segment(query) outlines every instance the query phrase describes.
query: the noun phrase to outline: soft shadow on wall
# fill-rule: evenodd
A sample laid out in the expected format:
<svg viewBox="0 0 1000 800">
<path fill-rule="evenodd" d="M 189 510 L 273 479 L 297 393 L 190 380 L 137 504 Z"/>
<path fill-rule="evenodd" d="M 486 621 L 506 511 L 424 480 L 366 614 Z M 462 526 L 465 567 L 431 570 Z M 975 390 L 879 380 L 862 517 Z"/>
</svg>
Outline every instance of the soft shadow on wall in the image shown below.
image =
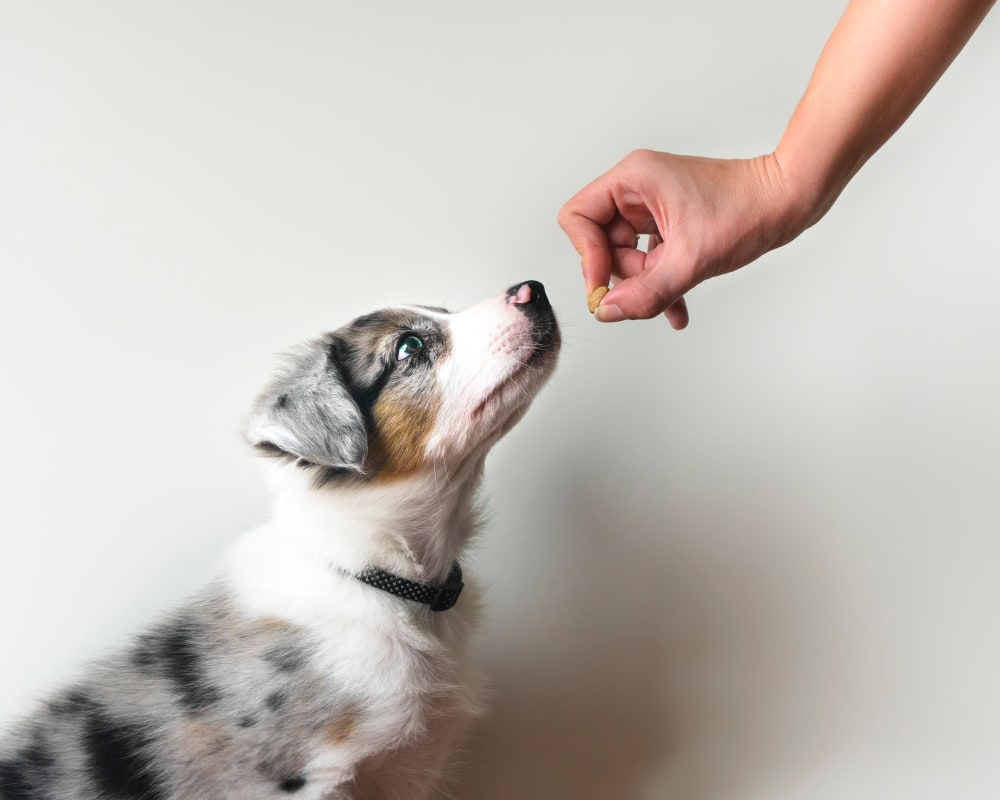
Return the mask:
<svg viewBox="0 0 1000 800">
<path fill-rule="evenodd" d="M 816 630 L 829 629 L 829 606 L 815 555 L 789 544 L 805 534 L 792 509 L 749 507 L 705 494 L 649 492 L 660 477 L 631 494 L 595 485 L 593 473 L 564 474 L 557 485 L 545 486 L 545 502 L 563 517 L 561 529 L 532 531 L 562 552 L 544 563 L 561 563 L 561 575 L 534 576 L 533 588 L 516 590 L 523 605 L 508 633 L 493 641 L 484 659 L 495 689 L 488 715 L 478 726 L 468 751 L 465 774 L 454 795 L 461 800 L 506 800 L 683 798 L 687 800 L 721 800 L 757 787 L 818 752 L 833 698 L 817 699 L 815 662 L 825 660 L 823 641 L 813 642 Z M 585 464 L 589 459 L 564 455 L 562 464 Z M 511 587 L 493 586 L 493 595 Z"/>
</svg>

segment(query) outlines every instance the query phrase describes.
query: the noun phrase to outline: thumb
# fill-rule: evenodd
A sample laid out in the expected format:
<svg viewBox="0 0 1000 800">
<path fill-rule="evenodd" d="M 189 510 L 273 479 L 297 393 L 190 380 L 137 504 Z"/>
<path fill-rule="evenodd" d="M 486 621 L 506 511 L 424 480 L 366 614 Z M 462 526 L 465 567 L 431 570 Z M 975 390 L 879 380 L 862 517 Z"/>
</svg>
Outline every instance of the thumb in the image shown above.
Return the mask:
<svg viewBox="0 0 1000 800">
<path fill-rule="evenodd" d="M 643 269 L 627 277 L 615 285 L 604 298 L 595 315 L 601 322 L 610 322 L 628 319 L 648 319 L 663 313 L 683 299 L 684 294 L 693 287 L 693 282 L 688 279 L 686 272 L 678 269 L 665 258 L 664 246 L 661 244 L 647 255 Z"/>
</svg>

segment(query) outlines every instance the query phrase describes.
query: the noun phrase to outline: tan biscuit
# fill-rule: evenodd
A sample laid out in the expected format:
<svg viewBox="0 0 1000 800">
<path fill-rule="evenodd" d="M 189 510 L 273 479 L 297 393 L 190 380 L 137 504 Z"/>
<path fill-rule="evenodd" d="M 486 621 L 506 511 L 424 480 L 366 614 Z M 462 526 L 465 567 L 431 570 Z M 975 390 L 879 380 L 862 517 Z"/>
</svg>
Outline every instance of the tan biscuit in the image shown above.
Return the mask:
<svg viewBox="0 0 1000 800">
<path fill-rule="evenodd" d="M 599 286 L 589 293 L 587 300 L 588 310 L 593 315 L 600 304 L 602 300 L 609 290 L 607 286 Z"/>
</svg>

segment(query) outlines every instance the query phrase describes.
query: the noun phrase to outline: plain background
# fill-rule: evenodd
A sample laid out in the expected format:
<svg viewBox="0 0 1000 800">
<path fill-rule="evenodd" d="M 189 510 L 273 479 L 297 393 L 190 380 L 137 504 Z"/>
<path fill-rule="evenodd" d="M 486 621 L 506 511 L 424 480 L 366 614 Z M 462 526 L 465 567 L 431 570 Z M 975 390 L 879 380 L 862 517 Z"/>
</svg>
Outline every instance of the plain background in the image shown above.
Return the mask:
<svg viewBox="0 0 1000 800">
<path fill-rule="evenodd" d="M 691 328 L 675 334 L 663 320 L 603 327 L 587 316 L 577 259 L 554 219 L 567 197 L 637 146 L 730 158 L 773 149 L 843 2 L 592 2 L 94 3 L 3 2 L 0 29 L 0 415 L 3 443 L 0 513 L 0 721 L 20 713 L 38 693 L 196 587 L 228 540 L 262 520 L 269 509 L 259 465 L 240 440 L 241 418 L 284 348 L 381 305 L 412 301 L 461 308 L 524 278 L 544 280 L 564 325 L 566 344 L 557 376 L 488 464 L 491 519 L 475 560 L 490 588 L 481 659 L 494 677 L 495 704 L 471 745 L 459 800 L 990 797 L 1000 796 L 1000 338 L 998 244 L 1000 21 L 994 13 L 911 120 L 857 178 L 821 225 L 749 268 L 694 290 Z"/>
</svg>

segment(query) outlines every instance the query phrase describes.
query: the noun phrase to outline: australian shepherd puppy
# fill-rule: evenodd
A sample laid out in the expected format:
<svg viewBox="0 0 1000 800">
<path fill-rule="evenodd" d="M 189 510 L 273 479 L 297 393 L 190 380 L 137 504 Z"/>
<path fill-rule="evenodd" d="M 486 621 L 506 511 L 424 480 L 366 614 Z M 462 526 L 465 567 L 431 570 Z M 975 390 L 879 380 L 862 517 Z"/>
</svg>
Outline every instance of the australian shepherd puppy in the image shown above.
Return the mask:
<svg viewBox="0 0 1000 800">
<path fill-rule="evenodd" d="M 464 548 L 477 527 L 475 494 L 488 450 L 520 419 L 556 363 L 561 336 L 542 285 L 529 280 L 460 313 L 418 306 L 377 311 L 319 338 L 297 352 L 259 398 L 248 425 L 248 439 L 271 458 L 275 503 L 270 520 L 232 545 L 213 579 L 198 595 L 92 667 L 0 740 L 0 797 L 4 800 L 278 800 L 425 800 L 440 791 L 444 767 L 462 723 L 476 713 L 480 700 L 468 642 L 477 614 L 477 596 L 460 566 Z"/>
</svg>

